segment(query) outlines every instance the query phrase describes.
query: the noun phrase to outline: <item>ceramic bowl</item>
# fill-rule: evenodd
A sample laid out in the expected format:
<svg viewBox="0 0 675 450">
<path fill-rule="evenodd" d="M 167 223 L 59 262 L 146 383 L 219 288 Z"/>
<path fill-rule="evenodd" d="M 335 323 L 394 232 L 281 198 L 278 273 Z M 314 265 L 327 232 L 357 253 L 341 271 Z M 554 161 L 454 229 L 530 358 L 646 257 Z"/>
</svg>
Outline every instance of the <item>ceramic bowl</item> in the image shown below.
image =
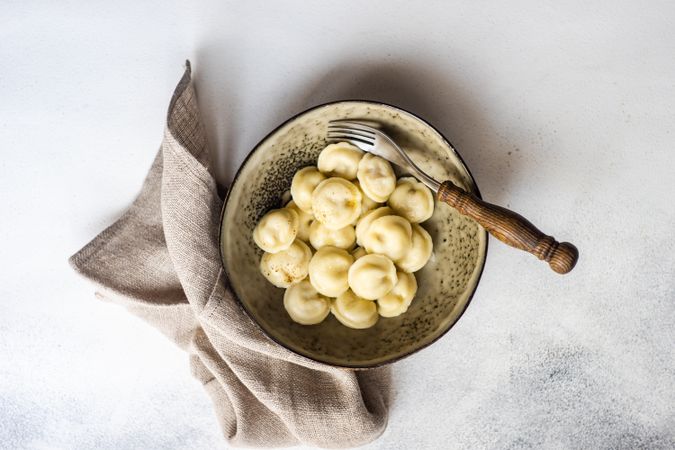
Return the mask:
<svg viewBox="0 0 675 450">
<path fill-rule="evenodd" d="M 431 344 L 448 331 L 464 312 L 478 284 L 486 258 L 487 236 L 485 230 L 472 220 L 462 216 L 450 207 L 437 201 L 433 216 L 422 224 L 433 237 L 434 251 L 429 263 L 416 274 L 418 291 L 408 311 L 399 317 L 381 318 L 375 326 L 364 330 L 346 328 L 331 315 L 319 325 L 303 326 L 292 321 L 283 307 L 284 290 L 274 287 L 260 273 L 258 265 L 263 252 L 253 243 L 252 232 L 258 221 L 268 210 L 282 206 L 282 198 L 289 189 L 293 175 L 300 168 L 316 164 L 318 154 L 327 144 L 325 137 L 327 122 L 334 119 L 353 118 L 377 121 L 410 155 L 421 168 L 439 180 L 449 179 L 460 186 L 479 195 L 477 187 L 469 171 L 456 151 L 446 139 L 429 124 L 411 113 L 387 104 L 362 101 L 343 101 L 318 106 L 301 113 L 285 122 L 263 139 L 250 153 L 237 173 L 228 193 L 221 217 L 220 247 L 223 264 L 236 297 L 248 314 L 271 339 L 294 352 L 317 361 L 345 368 L 368 368 L 395 361 Z"/>
</svg>

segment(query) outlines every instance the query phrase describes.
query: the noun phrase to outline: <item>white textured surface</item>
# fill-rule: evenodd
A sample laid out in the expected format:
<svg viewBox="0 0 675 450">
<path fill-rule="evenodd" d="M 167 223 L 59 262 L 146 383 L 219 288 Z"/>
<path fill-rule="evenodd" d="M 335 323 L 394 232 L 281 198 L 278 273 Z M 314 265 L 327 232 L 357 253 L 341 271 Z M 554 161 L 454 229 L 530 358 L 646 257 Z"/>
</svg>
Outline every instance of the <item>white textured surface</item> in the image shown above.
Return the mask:
<svg viewBox="0 0 675 450">
<path fill-rule="evenodd" d="M 503 2 L 490 7 L 474 2 L 373 2 L 192 2 L 186 1 L 4 2 L 0 19 L 0 134 L 3 148 L 0 163 L 0 237 L 0 441 L 5 448 L 211 448 L 223 445 L 207 397 L 189 373 L 186 357 L 154 331 L 121 309 L 94 300 L 91 287 L 71 274 L 65 259 L 116 218 L 133 198 L 160 142 L 165 111 L 185 58 L 193 60 L 200 101 L 223 179 L 229 179 L 250 148 L 280 121 L 309 106 L 329 100 L 360 97 L 390 101 L 424 116 L 445 133 L 466 159 L 486 199 L 517 209 L 546 231 L 577 244 L 583 256 L 571 275 L 559 278 L 538 261 L 492 241 L 483 280 L 467 313 L 450 333 L 432 347 L 394 366 L 395 391 L 389 429 L 371 448 L 666 448 L 675 446 L 675 180 L 675 43 L 673 2 L 557 2 Z"/>
</svg>

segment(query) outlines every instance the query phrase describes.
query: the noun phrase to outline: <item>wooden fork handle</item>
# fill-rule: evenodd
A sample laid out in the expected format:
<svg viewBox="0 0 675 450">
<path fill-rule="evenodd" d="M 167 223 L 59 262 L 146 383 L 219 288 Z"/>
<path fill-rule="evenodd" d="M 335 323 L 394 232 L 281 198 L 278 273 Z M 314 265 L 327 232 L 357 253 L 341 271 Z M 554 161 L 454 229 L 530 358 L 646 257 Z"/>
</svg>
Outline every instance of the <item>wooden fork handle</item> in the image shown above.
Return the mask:
<svg viewBox="0 0 675 450">
<path fill-rule="evenodd" d="M 528 252 L 549 263 L 551 269 L 558 273 L 563 274 L 567 273 L 573 269 L 578 259 L 578 249 L 570 243 L 566 242 L 559 243 L 552 237 L 544 234 L 525 218 L 510 210 L 485 202 L 474 195 L 463 190 L 450 181 L 446 181 L 441 184 L 438 193 L 438 199 L 457 209 L 462 214 L 475 220 L 492 235 L 508 245 Z"/>
</svg>

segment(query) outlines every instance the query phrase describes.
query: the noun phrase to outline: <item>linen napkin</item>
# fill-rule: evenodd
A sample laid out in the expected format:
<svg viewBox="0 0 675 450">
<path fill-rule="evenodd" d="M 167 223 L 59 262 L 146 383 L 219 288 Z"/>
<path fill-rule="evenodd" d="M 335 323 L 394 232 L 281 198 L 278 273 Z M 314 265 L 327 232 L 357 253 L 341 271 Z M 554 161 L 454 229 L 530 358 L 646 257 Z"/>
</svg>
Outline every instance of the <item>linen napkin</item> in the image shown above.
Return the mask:
<svg viewBox="0 0 675 450">
<path fill-rule="evenodd" d="M 353 447 L 372 441 L 383 432 L 387 422 L 388 369 L 353 371 L 334 368 L 297 355 L 268 339 L 242 309 L 233 296 L 221 266 L 218 247 L 218 227 L 222 204 L 209 163 L 209 153 L 188 62 L 185 72 L 171 99 L 162 144 L 138 197 L 120 219 L 69 259 L 74 269 L 97 285 L 97 297 L 120 304 L 158 329 L 188 353 L 193 374 L 203 385 L 211 399 L 225 438 L 234 446 L 272 447 L 304 444 L 330 448 Z"/>
</svg>

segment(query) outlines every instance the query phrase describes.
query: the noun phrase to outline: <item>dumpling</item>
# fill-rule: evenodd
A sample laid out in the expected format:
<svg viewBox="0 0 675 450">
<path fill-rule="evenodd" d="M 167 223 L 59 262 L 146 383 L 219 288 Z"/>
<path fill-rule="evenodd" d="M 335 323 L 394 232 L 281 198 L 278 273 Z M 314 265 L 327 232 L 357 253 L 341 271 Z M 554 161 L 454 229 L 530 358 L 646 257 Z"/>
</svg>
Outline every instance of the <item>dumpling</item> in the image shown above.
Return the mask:
<svg viewBox="0 0 675 450">
<path fill-rule="evenodd" d="M 315 189 L 312 195 L 312 208 L 315 218 L 325 226 L 330 229 L 337 230 L 353 223 L 358 219 L 361 211 L 361 194 L 358 188 L 352 183 L 342 178 L 332 177 L 321 182 Z"/>
<path fill-rule="evenodd" d="M 403 258 L 410 251 L 412 243 L 412 230 L 410 222 L 402 217 L 394 215 L 390 215 L 374 219 L 363 236 L 363 246 L 368 253 L 376 253 L 384 255 L 394 261 Z"/>
<path fill-rule="evenodd" d="M 396 268 L 391 260 L 385 256 L 377 254 L 368 254 L 355 261 L 350 268 L 348 274 L 348 280 L 349 286 L 356 295 L 367 300 L 375 300 L 385 295 L 394 287 L 397 282 Z"/>
<path fill-rule="evenodd" d="M 366 195 L 360 185 L 359 180 L 352 181 L 359 190 L 362 196 L 361 209 L 361 213 L 360 217 L 362 217 L 369 212 L 383 205 L 373 200 Z"/>
<path fill-rule="evenodd" d="M 284 207 L 295 211 L 298 215 L 299 219 L 299 223 L 297 235 L 297 238 L 305 242 L 309 242 L 310 236 L 310 227 L 314 219 L 313 215 L 299 208 L 295 202 L 292 200 Z"/>
<path fill-rule="evenodd" d="M 330 311 L 330 300 L 316 291 L 316 290 L 306 278 L 286 289 L 283 299 L 284 306 L 289 315 L 294 322 L 304 325 L 312 325 L 320 323 L 326 318 Z"/>
<path fill-rule="evenodd" d="M 297 206 L 304 211 L 312 214 L 312 193 L 318 184 L 327 178 L 314 166 L 310 166 L 300 169 L 294 176 L 291 185 L 291 195 Z"/>
<path fill-rule="evenodd" d="M 388 204 L 395 212 L 408 220 L 412 223 L 420 223 L 430 218 L 434 210 L 434 198 L 430 190 L 422 183 L 411 177 L 405 177 L 398 180 L 397 186 L 388 199 Z"/>
<path fill-rule="evenodd" d="M 372 222 L 378 218 L 388 215 L 394 214 L 394 211 L 390 208 L 385 206 L 376 209 L 370 212 L 361 218 L 357 224 L 355 231 L 356 235 L 356 241 L 358 245 L 363 246 L 363 239 L 367 230 Z"/>
<path fill-rule="evenodd" d="M 433 242 L 429 233 L 418 224 L 412 224 L 412 245 L 410 251 L 401 258 L 396 261 L 396 265 L 405 272 L 416 272 L 425 266 L 431 256 L 433 249 Z"/>
<path fill-rule="evenodd" d="M 417 283 L 413 274 L 399 271 L 397 273 L 398 281 L 392 290 L 387 294 L 377 300 L 378 310 L 379 315 L 386 317 L 394 317 L 406 312 L 414 297 L 417 291 Z"/>
<path fill-rule="evenodd" d="M 378 156 L 366 153 L 358 164 L 357 177 L 360 183 L 360 186 L 366 196 L 376 202 L 385 202 L 396 187 L 396 177 L 390 163 L 386 160 Z"/>
<path fill-rule="evenodd" d="M 377 307 L 375 302 L 363 299 L 354 294 L 351 290 L 347 291 L 335 299 L 331 306 L 331 311 L 338 321 L 348 327 L 356 329 L 363 329 L 368 328 L 376 324 L 379 318 L 377 311 Z"/>
<path fill-rule="evenodd" d="M 269 282 L 278 287 L 285 288 L 304 279 L 308 274 L 308 266 L 312 256 L 312 252 L 308 246 L 297 238 L 288 249 L 275 253 L 265 253 L 262 257 L 260 263 L 260 269 L 262 274 Z"/>
<path fill-rule="evenodd" d="M 284 191 L 281 196 L 281 203 L 287 206 L 287 205 L 292 199 L 291 192 L 289 188 L 288 190 Z"/>
<path fill-rule="evenodd" d="M 362 247 L 357 247 L 351 254 L 354 258 L 354 260 L 356 260 L 362 257 L 367 255 L 367 254 L 366 250 Z"/>
<path fill-rule="evenodd" d="M 289 248 L 296 238 L 299 228 L 299 215 L 292 209 L 283 208 L 270 211 L 263 216 L 256 226 L 253 232 L 253 238 L 255 243 L 264 251 L 270 253 L 275 253 Z"/>
<path fill-rule="evenodd" d="M 309 263 L 309 278 L 311 283 L 320 294 L 330 297 L 336 297 L 343 293 L 349 288 L 348 277 L 348 271 L 354 260 L 353 256 L 349 254 L 346 250 L 335 247 L 330 246 L 323 247 L 316 252 Z"/>
<path fill-rule="evenodd" d="M 331 144 L 324 148 L 319 155 L 317 164 L 319 171 L 331 177 L 340 177 L 348 180 L 352 180 L 356 178 L 359 163 L 363 155 L 363 151 L 352 145 L 342 141 L 341 143 Z"/>
<path fill-rule="evenodd" d="M 328 228 L 319 221 L 313 221 L 310 227 L 309 236 L 309 241 L 314 249 L 319 249 L 326 246 L 332 246 L 344 249 L 351 249 L 355 243 L 355 231 L 353 226 L 349 225 L 337 230 L 332 230 Z"/>
</svg>

